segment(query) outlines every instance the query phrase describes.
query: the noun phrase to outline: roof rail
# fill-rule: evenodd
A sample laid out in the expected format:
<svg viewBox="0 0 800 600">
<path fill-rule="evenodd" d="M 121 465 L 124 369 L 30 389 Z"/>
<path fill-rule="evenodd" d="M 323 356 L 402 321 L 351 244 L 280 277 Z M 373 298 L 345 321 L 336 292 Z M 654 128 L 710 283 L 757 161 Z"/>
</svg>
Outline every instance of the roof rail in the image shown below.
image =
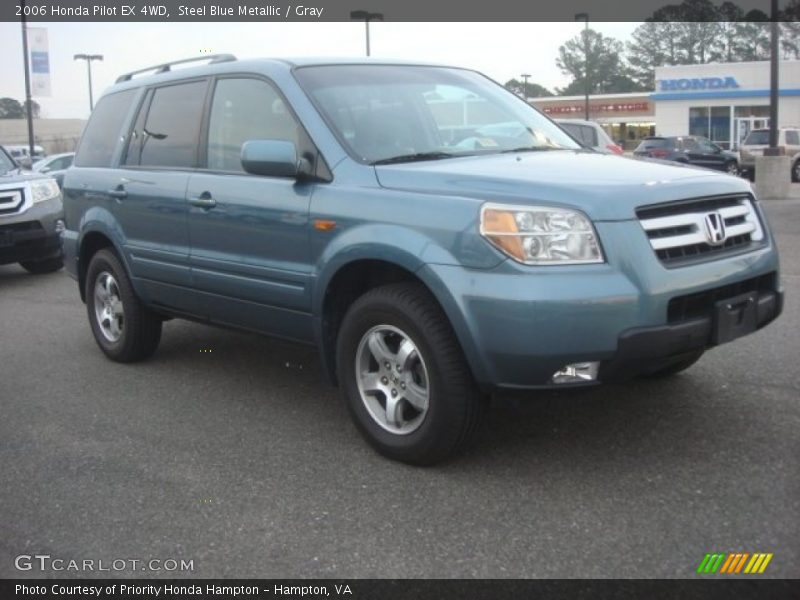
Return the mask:
<svg viewBox="0 0 800 600">
<path fill-rule="evenodd" d="M 175 65 L 199 61 L 209 61 L 208 64 L 213 64 L 233 61 L 237 60 L 235 56 L 231 54 L 215 54 L 204 56 L 196 57 L 169 62 L 126 73 L 117 78 L 115 83 L 118 83 L 131 80 L 134 75 L 154 71 L 154 74 L 158 74 L 171 71 L 171 67 Z"/>
</svg>

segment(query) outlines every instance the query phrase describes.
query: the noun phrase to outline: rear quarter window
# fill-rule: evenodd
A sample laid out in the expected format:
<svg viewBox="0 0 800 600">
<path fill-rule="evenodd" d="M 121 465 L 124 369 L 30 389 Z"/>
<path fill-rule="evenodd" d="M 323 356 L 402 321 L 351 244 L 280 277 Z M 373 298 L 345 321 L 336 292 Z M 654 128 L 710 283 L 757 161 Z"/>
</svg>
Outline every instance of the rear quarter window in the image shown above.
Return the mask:
<svg viewBox="0 0 800 600">
<path fill-rule="evenodd" d="M 656 138 L 652 139 L 647 139 L 642 141 L 636 150 L 642 150 L 656 148 L 668 148 L 671 144 L 671 140 L 664 138 Z"/>
<path fill-rule="evenodd" d="M 765 130 L 759 130 L 757 131 L 753 131 L 749 133 L 743 143 L 743 145 L 769 145 L 769 132 Z"/>
<path fill-rule="evenodd" d="M 586 146 L 597 146 L 597 140 L 596 133 L 592 127 L 586 125 L 573 123 L 560 123 L 560 126 L 570 134 L 574 138 Z"/>
<path fill-rule="evenodd" d="M 98 103 L 94 109 L 81 139 L 75 158 L 74 164 L 79 167 L 110 167 L 114 152 L 130 108 L 138 90 L 133 89 L 106 95 Z"/>
</svg>

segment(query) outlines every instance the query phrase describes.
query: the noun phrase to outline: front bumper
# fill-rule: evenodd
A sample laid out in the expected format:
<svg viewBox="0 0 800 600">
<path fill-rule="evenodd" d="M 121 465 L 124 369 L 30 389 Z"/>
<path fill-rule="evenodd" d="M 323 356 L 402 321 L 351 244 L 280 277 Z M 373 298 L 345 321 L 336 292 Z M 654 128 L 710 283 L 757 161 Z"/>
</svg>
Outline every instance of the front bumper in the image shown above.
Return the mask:
<svg viewBox="0 0 800 600">
<path fill-rule="evenodd" d="M 57 225 L 59 220 L 63 220 L 63 208 L 61 199 L 57 198 L 36 204 L 22 213 L 10 215 L 0 215 L 0 264 L 7 264 L 25 261 L 35 261 L 55 257 L 61 255 L 61 237 Z"/>
<path fill-rule="evenodd" d="M 778 256 L 771 238 L 755 250 L 675 268 L 666 268 L 655 255 L 640 224 L 634 221 L 595 223 L 608 261 L 601 265 L 550 267 L 528 267 L 509 260 L 490 270 L 466 269 L 450 265 L 426 265 L 419 272 L 441 303 L 457 335 L 476 380 L 485 390 L 551 388 L 553 374 L 571 363 L 600 362 L 599 382 L 620 381 L 687 357 L 687 353 L 725 342 L 714 337 L 713 315 L 693 312 L 675 316 L 672 300 L 697 297 L 716 290 L 709 303 L 746 292 L 757 292 L 758 312 L 756 329 L 764 326 L 780 314 L 783 296 L 778 283 Z"/>
<path fill-rule="evenodd" d="M 619 338 L 617 350 L 613 357 L 601 363 L 598 378 L 601 383 L 624 381 L 639 375 L 655 372 L 667 367 L 700 350 L 711 348 L 725 341 L 717 339 L 715 317 L 711 315 L 705 317 L 663 326 L 644 328 L 633 328 L 622 333 Z M 756 330 L 761 329 L 780 315 L 783 305 L 783 291 L 763 291 L 758 293 L 756 304 Z"/>
</svg>

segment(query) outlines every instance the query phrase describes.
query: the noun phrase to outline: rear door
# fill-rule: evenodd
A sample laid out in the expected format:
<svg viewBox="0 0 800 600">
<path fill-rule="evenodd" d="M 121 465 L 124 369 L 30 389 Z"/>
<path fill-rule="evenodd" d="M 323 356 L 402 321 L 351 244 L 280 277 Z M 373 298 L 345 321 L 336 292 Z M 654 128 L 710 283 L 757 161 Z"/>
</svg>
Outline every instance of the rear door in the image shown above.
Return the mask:
<svg viewBox="0 0 800 600">
<path fill-rule="evenodd" d="M 178 82 L 150 89 L 144 98 L 130 135 L 130 140 L 117 181 L 112 182 L 116 205 L 115 212 L 122 226 L 132 274 L 139 279 L 153 302 L 181 312 L 196 313 L 198 309 L 189 290 L 191 283 L 187 218 L 186 190 L 190 173 L 197 167 L 200 130 L 204 104 L 209 82 L 204 78 Z"/>
<path fill-rule="evenodd" d="M 309 241 L 309 202 L 316 184 L 288 178 L 257 176 L 245 173 L 240 160 L 242 143 L 249 140 L 276 139 L 292 141 L 300 154 L 314 162 L 315 148 L 282 96 L 271 82 L 257 77 L 231 76 L 217 78 L 210 98 L 201 170 L 191 175 L 188 188 L 192 278 L 194 288 L 201 293 L 208 317 L 213 321 L 295 339 L 312 340 L 310 283 L 312 274 Z"/>
</svg>

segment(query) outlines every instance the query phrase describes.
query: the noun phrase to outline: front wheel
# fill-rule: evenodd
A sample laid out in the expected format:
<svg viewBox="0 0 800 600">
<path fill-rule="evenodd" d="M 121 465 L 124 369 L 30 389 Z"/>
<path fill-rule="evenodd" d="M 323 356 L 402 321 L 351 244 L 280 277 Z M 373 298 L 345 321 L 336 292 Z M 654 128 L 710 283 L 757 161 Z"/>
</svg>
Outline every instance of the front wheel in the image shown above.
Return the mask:
<svg viewBox="0 0 800 600">
<path fill-rule="evenodd" d="M 99 250 L 92 258 L 87 269 L 85 293 L 88 317 L 95 340 L 107 357 L 118 362 L 134 362 L 148 357 L 154 353 L 160 341 L 162 322 L 156 315 L 146 308 L 136 296 L 131 283 L 124 268 L 116 255 L 108 249 Z"/>
<path fill-rule="evenodd" d="M 386 457 L 411 464 L 428 465 L 441 461 L 464 448 L 473 438 L 484 409 L 485 399 L 476 386 L 457 340 L 442 310 L 424 287 L 414 283 L 400 283 L 373 289 L 357 300 L 344 317 L 337 340 L 337 372 L 345 402 L 359 430 L 369 443 Z"/>
<path fill-rule="evenodd" d="M 792 168 L 792 181 L 795 182 L 800 182 L 800 160 L 797 160 L 794 164 Z"/>
</svg>

